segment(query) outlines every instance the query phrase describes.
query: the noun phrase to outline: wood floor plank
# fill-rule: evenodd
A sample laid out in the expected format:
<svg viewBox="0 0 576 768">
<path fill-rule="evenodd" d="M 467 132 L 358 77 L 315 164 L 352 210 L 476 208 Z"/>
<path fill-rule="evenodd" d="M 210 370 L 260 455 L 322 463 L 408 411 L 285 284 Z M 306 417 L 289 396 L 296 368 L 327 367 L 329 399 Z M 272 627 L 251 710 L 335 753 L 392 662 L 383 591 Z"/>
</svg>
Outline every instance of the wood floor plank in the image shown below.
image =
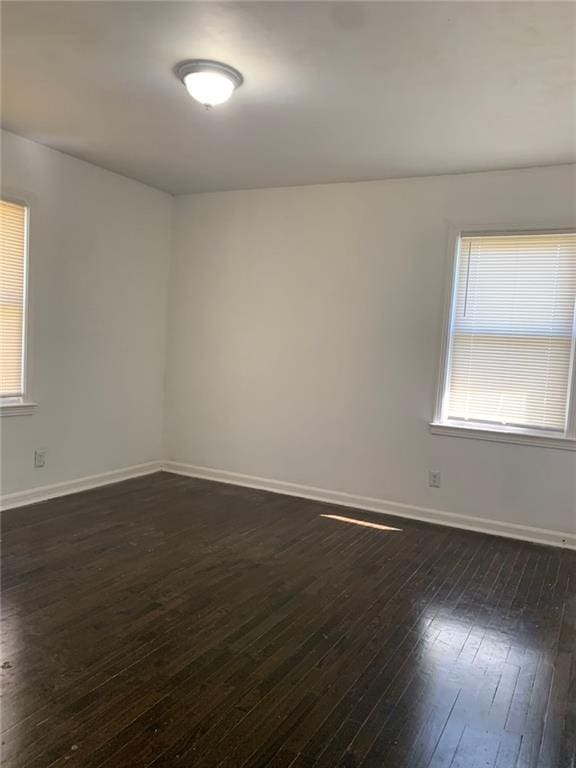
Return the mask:
<svg viewBox="0 0 576 768">
<path fill-rule="evenodd" d="M 2 513 L 2 573 L 2 765 L 11 768 L 283 768 L 574 768 L 576 749 L 576 553 L 353 510 L 247 488 L 159 473 Z"/>
</svg>

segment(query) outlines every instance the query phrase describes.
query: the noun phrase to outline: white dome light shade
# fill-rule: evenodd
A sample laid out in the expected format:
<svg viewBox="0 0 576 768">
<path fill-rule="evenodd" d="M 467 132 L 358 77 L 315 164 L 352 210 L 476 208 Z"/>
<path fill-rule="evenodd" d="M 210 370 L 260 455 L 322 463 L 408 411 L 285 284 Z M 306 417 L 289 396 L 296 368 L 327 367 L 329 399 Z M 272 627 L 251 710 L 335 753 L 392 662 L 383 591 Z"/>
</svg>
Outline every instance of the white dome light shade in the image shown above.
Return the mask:
<svg viewBox="0 0 576 768">
<path fill-rule="evenodd" d="M 215 106 L 223 103 L 229 99 L 235 89 L 235 85 L 226 75 L 216 72 L 195 72 L 185 76 L 184 82 L 190 95 L 202 104 L 206 106 Z"/>
<path fill-rule="evenodd" d="M 176 71 L 177 75 L 182 81 L 193 98 L 208 108 L 224 103 L 228 100 L 236 88 L 242 84 L 243 80 L 242 75 L 236 70 L 222 63 L 203 60 L 192 60 L 179 65 Z"/>
</svg>

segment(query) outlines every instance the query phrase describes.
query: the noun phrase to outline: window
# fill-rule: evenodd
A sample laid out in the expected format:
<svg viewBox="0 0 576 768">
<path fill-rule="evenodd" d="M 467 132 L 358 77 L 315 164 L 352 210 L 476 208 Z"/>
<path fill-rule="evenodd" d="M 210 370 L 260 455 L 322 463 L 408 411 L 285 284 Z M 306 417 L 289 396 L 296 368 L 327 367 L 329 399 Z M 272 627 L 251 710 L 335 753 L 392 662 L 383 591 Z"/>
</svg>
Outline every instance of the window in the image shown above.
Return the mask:
<svg viewBox="0 0 576 768">
<path fill-rule="evenodd" d="M 540 436 L 545 439 L 574 437 L 574 376 L 576 273 L 576 232 L 550 232 L 549 233 L 461 234 L 458 242 L 448 330 L 437 413 L 432 432 L 445 432 L 442 427 L 476 429 L 476 436 L 482 437 L 481 430 L 511 434 Z"/>
<path fill-rule="evenodd" d="M 25 341 L 27 218 L 27 209 L 24 205 L 6 200 L 0 200 L 0 403 L 3 409 L 24 406 L 25 388 Z"/>
</svg>

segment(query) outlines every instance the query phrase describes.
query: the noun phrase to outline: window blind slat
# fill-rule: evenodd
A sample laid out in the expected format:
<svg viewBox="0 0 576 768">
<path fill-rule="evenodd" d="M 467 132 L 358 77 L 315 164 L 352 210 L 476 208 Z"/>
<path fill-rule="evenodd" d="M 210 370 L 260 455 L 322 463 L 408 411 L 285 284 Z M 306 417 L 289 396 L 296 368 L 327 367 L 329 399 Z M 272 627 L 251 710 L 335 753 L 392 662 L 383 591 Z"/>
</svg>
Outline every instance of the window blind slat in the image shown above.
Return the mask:
<svg viewBox="0 0 576 768">
<path fill-rule="evenodd" d="M 0 199 L 0 396 L 23 396 L 23 347 L 26 238 L 26 208 L 21 205 Z"/>
<path fill-rule="evenodd" d="M 462 236 L 460 240 L 453 304 L 444 419 L 473 421 L 532 429 L 565 431 L 569 396 L 570 372 L 574 339 L 574 320 L 576 289 L 576 233 L 528 234 L 517 235 Z"/>
</svg>

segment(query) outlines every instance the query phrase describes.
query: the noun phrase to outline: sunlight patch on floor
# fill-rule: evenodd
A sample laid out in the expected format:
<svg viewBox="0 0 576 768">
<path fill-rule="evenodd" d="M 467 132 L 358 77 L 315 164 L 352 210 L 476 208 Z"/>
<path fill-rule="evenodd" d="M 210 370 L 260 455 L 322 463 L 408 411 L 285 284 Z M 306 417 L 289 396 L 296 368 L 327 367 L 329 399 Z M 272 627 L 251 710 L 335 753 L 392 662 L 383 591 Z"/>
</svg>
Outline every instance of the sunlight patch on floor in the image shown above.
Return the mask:
<svg viewBox="0 0 576 768">
<path fill-rule="evenodd" d="M 354 524 L 370 528 L 394 532 L 401 532 L 402 529 L 397 528 L 350 517 L 328 514 L 321 514 L 320 516 L 324 518 L 345 522 Z"/>
</svg>

